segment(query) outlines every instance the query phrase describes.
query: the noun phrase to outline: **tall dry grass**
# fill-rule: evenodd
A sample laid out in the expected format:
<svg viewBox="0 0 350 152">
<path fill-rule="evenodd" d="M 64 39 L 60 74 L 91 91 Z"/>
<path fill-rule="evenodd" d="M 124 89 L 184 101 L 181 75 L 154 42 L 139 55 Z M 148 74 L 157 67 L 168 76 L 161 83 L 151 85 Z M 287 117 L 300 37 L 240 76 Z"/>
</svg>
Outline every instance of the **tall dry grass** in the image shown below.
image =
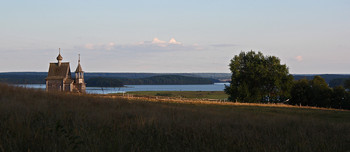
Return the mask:
<svg viewBox="0 0 350 152">
<path fill-rule="evenodd" d="M 0 151 L 345 151 L 350 150 L 350 112 L 312 109 L 301 109 L 285 107 L 267 107 L 207 104 L 186 104 L 173 102 L 159 102 L 136 100 L 130 100 L 119 98 L 103 98 L 92 95 L 84 95 L 57 93 L 48 93 L 37 90 L 11 87 L 6 85 L 0 85 Z"/>
<path fill-rule="evenodd" d="M 301 109 L 299 108 L 308 109 L 331 110 L 340 111 L 350 111 L 350 110 L 344 109 L 336 109 L 332 108 L 316 107 L 309 106 L 293 105 L 281 103 L 252 103 L 236 102 L 232 102 L 225 100 L 214 99 L 210 99 L 204 98 L 205 99 L 197 98 L 198 99 L 190 98 L 166 97 L 153 96 L 143 95 L 125 94 L 121 94 L 117 93 L 119 94 L 96 94 L 93 96 L 97 96 L 107 98 L 115 98 L 133 100 L 141 101 L 154 102 L 172 103 L 191 104 L 200 104 L 221 105 L 242 106 L 248 106 L 269 107 L 277 107 L 282 108 L 280 107 L 296 108 Z"/>
</svg>

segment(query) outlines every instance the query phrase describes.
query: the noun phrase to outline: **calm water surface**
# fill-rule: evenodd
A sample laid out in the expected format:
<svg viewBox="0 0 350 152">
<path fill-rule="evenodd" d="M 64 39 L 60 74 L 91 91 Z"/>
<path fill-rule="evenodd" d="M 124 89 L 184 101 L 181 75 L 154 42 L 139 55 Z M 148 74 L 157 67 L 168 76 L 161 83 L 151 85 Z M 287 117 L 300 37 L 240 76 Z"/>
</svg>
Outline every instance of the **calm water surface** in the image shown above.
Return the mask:
<svg viewBox="0 0 350 152">
<path fill-rule="evenodd" d="M 225 85 L 229 85 L 229 83 L 213 83 L 215 84 L 197 85 L 125 85 L 125 87 L 87 87 L 86 92 L 89 93 L 98 94 L 119 93 L 123 93 L 133 91 L 223 91 L 225 87 Z M 30 88 L 45 89 L 46 85 L 44 84 L 19 84 L 18 86 Z"/>
</svg>

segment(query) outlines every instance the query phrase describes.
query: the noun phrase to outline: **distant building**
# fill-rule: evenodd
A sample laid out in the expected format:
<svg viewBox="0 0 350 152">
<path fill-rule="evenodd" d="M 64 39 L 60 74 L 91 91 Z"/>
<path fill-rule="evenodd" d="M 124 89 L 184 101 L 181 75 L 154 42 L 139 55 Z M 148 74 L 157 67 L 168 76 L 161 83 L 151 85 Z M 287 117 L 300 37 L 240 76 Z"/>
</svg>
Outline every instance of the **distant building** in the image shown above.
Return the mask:
<svg viewBox="0 0 350 152">
<path fill-rule="evenodd" d="M 57 57 L 58 62 L 56 63 L 50 63 L 49 68 L 48 75 L 46 79 L 46 91 L 59 91 L 72 92 L 85 93 L 86 87 L 86 85 L 84 81 L 84 72 L 80 64 L 80 54 L 79 56 L 78 65 L 75 72 L 75 79 L 72 79 L 69 62 L 61 62 L 63 59 L 59 50 L 59 54 Z"/>
</svg>

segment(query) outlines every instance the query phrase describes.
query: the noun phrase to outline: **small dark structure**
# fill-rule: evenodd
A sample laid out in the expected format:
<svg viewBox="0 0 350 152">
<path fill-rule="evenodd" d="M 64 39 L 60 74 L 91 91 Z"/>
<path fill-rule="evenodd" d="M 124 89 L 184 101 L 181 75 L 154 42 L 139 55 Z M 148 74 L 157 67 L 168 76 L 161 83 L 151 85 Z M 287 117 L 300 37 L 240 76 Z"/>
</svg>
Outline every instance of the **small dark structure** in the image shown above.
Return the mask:
<svg viewBox="0 0 350 152">
<path fill-rule="evenodd" d="M 80 54 L 79 56 L 78 65 L 75 72 L 75 79 L 72 79 L 69 62 L 61 62 L 63 59 L 59 50 L 59 54 L 57 57 L 58 62 L 56 63 L 50 63 L 48 74 L 48 76 L 46 79 L 46 91 L 61 91 L 72 92 L 85 93 L 86 87 L 86 85 L 84 81 L 84 72 L 80 64 Z"/>
</svg>

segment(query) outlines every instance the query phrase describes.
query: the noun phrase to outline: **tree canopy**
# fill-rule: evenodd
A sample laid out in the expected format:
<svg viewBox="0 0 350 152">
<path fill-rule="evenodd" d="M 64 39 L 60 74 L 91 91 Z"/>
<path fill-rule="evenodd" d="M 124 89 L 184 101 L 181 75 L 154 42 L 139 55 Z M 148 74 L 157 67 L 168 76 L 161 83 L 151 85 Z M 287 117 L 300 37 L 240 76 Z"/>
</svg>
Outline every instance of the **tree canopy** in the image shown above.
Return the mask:
<svg viewBox="0 0 350 152">
<path fill-rule="evenodd" d="M 242 52 L 238 55 L 235 55 L 231 62 L 229 66 L 232 73 L 230 86 L 226 86 L 225 91 L 229 96 L 229 100 L 233 101 L 246 102 L 281 102 L 287 99 L 290 95 L 290 90 L 292 86 L 293 82 L 293 77 L 290 73 L 286 65 L 280 63 L 280 59 L 274 56 L 265 56 L 260 52 L 256 53 L 253 51 L 248 52 Z"/>
<path fill-rule="evenodd" d="M 320 76 L 316 76 L 311 80 L 303 79 L 295 81 L 293 86 L 291 90 L 291 98 L 289 102 L 289 104 L 296 105 L 309 106 L 313 106 L 330 108 L 338 108 L 349 109 L 350 107 L 350 93 L 346 91 L 344 87 L 340 86 L 334 87 L 335 88 L 330 88 L 324 79 Z"/>
<path fill-rule="evenodd" d="M 350 78 L 349 78 L 345 80 L 344 83 L 344 88 L 349 89 L 350 89 Z"/>
</svg>

